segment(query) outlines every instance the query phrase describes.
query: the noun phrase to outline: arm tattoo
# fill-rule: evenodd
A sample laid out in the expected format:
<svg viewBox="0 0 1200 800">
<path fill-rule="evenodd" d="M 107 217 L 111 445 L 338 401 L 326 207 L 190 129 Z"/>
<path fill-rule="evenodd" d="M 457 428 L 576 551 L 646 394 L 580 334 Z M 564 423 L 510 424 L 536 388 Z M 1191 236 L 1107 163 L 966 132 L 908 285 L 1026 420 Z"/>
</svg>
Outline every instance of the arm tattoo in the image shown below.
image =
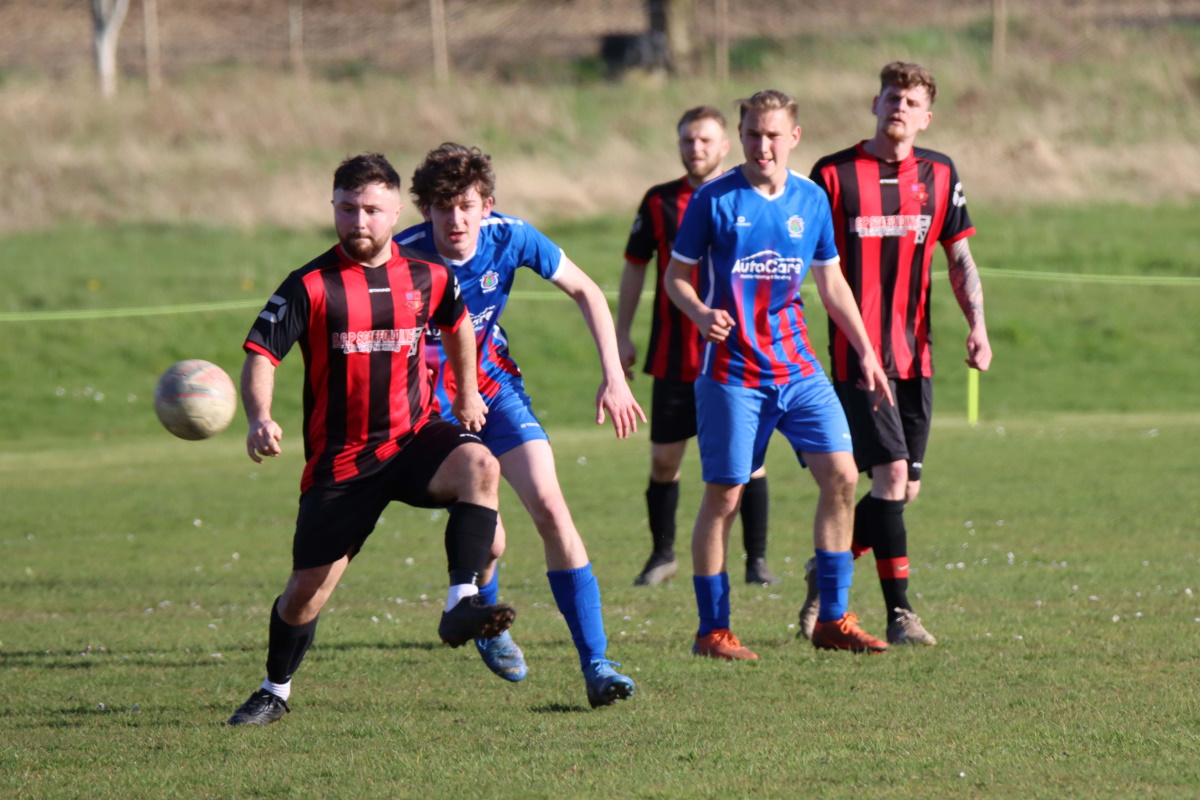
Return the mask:
<svg viewBox="0 0 1200 800">
<path fill-rule="evenodd" d="M 964 238 L 951 244 L 948 249 L 949 277 L 955 295 L 968 323 L 972 327 L 983 322 L 984 317 L 982 288 L 977 267 L 971 254 L 967 240 Z"/>
</svg>

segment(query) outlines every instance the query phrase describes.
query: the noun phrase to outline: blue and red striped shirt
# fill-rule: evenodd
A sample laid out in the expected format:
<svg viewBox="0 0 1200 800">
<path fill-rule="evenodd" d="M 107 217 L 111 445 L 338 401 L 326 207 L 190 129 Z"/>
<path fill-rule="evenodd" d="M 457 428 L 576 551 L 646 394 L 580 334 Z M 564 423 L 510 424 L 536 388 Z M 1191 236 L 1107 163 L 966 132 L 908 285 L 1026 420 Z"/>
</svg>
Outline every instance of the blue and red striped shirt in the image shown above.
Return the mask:
<svg viewBox="0 0 1200 800">
<path fill-rule="evenodd" d="M 784 188 L 776 196 L 769 196 L 751 186 L 739 169 L 734 169 L 698 188 L 690 201 L 676 237 L 673 256 L 686 263 L 707 262 L 701 300 L 711 308 L 724 310 L 733 316 L 736 327 L 723 343 L 705 342 L 700 373 L 720 383 L 753 387 L 791 383 L 823 372 L 809 342 L 799 286 L 811 266 L 837 265 L 838 257 L 828 200 L 819 187 L 806 177 L 790 171 Z"/>
<path fill-rule="evenodd" d="M 563 257 L 562 250 L 547 237 L 524 220 L 494 212 L 483 220 L 475 252 L 470 258 L 460 261 L 446 260 L 458 278 L 462 295 L 473 324 L 480 358 L 479 391 L 489 406 L 503 383 L 520 376 L 520 370 L 510 355 L 507 336 L 499 323 L 519 268 L 528 267 L 547 280 L 555 277 Z M 442 368 L 444 354 L 437 331 L 431 329 L 427 339 L 426 357 L 429 368 L 435 373 L 435 396 L 442 414 L 448 414 L 456 391 L 452 372 Z M 425 222 L 406 229 L 393 238 L 400 245 L 431 253 L 437 252 L 431 223 Z"/>
</svg>

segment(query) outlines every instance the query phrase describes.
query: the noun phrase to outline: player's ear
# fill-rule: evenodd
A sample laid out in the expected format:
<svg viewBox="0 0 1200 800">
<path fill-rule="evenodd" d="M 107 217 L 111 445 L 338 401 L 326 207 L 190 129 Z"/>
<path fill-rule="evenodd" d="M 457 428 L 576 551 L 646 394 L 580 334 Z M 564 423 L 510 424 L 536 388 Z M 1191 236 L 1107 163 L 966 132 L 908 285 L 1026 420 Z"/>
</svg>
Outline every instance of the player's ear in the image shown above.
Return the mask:
<svg viewBox="0 0 1200 800">
<path fill-rule="evenodd" d="M 493 209 L 495 204 L 493 196 L 489 196 L 484 202 L 482 208 L 482 216 L 485 218 L 489 216 Z"/>
<path fill-rule="evenodd" d="M 420 206 L 419 210 L 423 218 L 426 222 L 430 222 L 432 218 L 431 217 L 430 208 L 427 206 Z"/>
<path fill-rule="evenodd" d="M 871 109 L 872 115 L 878 115 L 878 107 L 880 99 L 880 95 L 876 95 L 872 100 Z"/>
</svg>

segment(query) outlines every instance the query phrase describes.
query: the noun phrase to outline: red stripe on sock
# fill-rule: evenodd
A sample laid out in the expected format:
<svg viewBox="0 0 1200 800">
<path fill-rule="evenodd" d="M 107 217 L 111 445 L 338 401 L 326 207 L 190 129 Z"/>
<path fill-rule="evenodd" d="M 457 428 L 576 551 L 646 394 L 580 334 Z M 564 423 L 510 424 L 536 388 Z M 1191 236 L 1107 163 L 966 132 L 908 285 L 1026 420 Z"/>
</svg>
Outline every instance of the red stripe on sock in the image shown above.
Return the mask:
<svg viewBox="0 0 1200 800">
<path fill-rule="evenodd" d="M 880 579 L 907 579 L 909 575 L 909 564 L 907 556 L 889 559 L 876 559 L 877 572 Z"/>
<path fill-rule="evenodd" d="M 864 546 L 852 541 L 851 546 L 851 551 L 854 559 L 858 559 L 865 553 L 872 549 L 868 546 Z"/>
</svg>

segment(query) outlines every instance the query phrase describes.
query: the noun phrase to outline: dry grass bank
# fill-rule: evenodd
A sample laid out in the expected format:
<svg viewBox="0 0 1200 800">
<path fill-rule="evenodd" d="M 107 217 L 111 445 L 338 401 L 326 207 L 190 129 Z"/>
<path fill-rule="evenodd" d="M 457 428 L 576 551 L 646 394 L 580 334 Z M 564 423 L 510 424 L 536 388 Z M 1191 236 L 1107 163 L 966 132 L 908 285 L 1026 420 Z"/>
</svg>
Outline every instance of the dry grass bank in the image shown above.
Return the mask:
<svg viewBox="0 0 1200 800">
<path fill-rule="evenodd" d="M 818 157 L 870 134 L 874 71 L 888 57 L 918 58 L 936 69 L 942 86 L 934 123 L 922 144 L 953 154 L 973 201 L 1000 204 L 1102 201 L 1152 203 L 1200 198 L 1200 79 L 1195 32 L 1183 31 L 1175 38 L 1141 38 L 1134 32 L 1100 34 L 1085 61 L 1059 62 L 1052 51 L 1012 63 L 1003 80 L 991 80 L 984 60 L 962 46 L 934 55 L 882 44 L 823 60 L 820 53 L 794 53 L 775 59 L 762 73 L 721 88 L 702 82 L 537 87 L 464 80 L 445 92 L 393 76 L 367 74 L 354 80 L 296 79 L 242 68 L 197 73 L 153 97 L 130 81 L 114 103 L 100 102 L 87 78 L 63 81 L 9 76 L 0 90 L 0 230 L 29 230 L 65 223 L 143 222 L 307 226 L 327 222 L 329 175 L 338 158 L 370 148 L 388 153 L 406 178 L 424 151 L 447 139 L 478 145 L 497 156 L 501 208 L 538 219 L 631 212 L 645 187 L 678 173 L 671 128 L 681 108 L 707 101 L 728 108 L 730 99 L 768 84 L 792 92 L 801 100 L 804 139 L 794 165 L 804 171 Z"/>
</svg>

